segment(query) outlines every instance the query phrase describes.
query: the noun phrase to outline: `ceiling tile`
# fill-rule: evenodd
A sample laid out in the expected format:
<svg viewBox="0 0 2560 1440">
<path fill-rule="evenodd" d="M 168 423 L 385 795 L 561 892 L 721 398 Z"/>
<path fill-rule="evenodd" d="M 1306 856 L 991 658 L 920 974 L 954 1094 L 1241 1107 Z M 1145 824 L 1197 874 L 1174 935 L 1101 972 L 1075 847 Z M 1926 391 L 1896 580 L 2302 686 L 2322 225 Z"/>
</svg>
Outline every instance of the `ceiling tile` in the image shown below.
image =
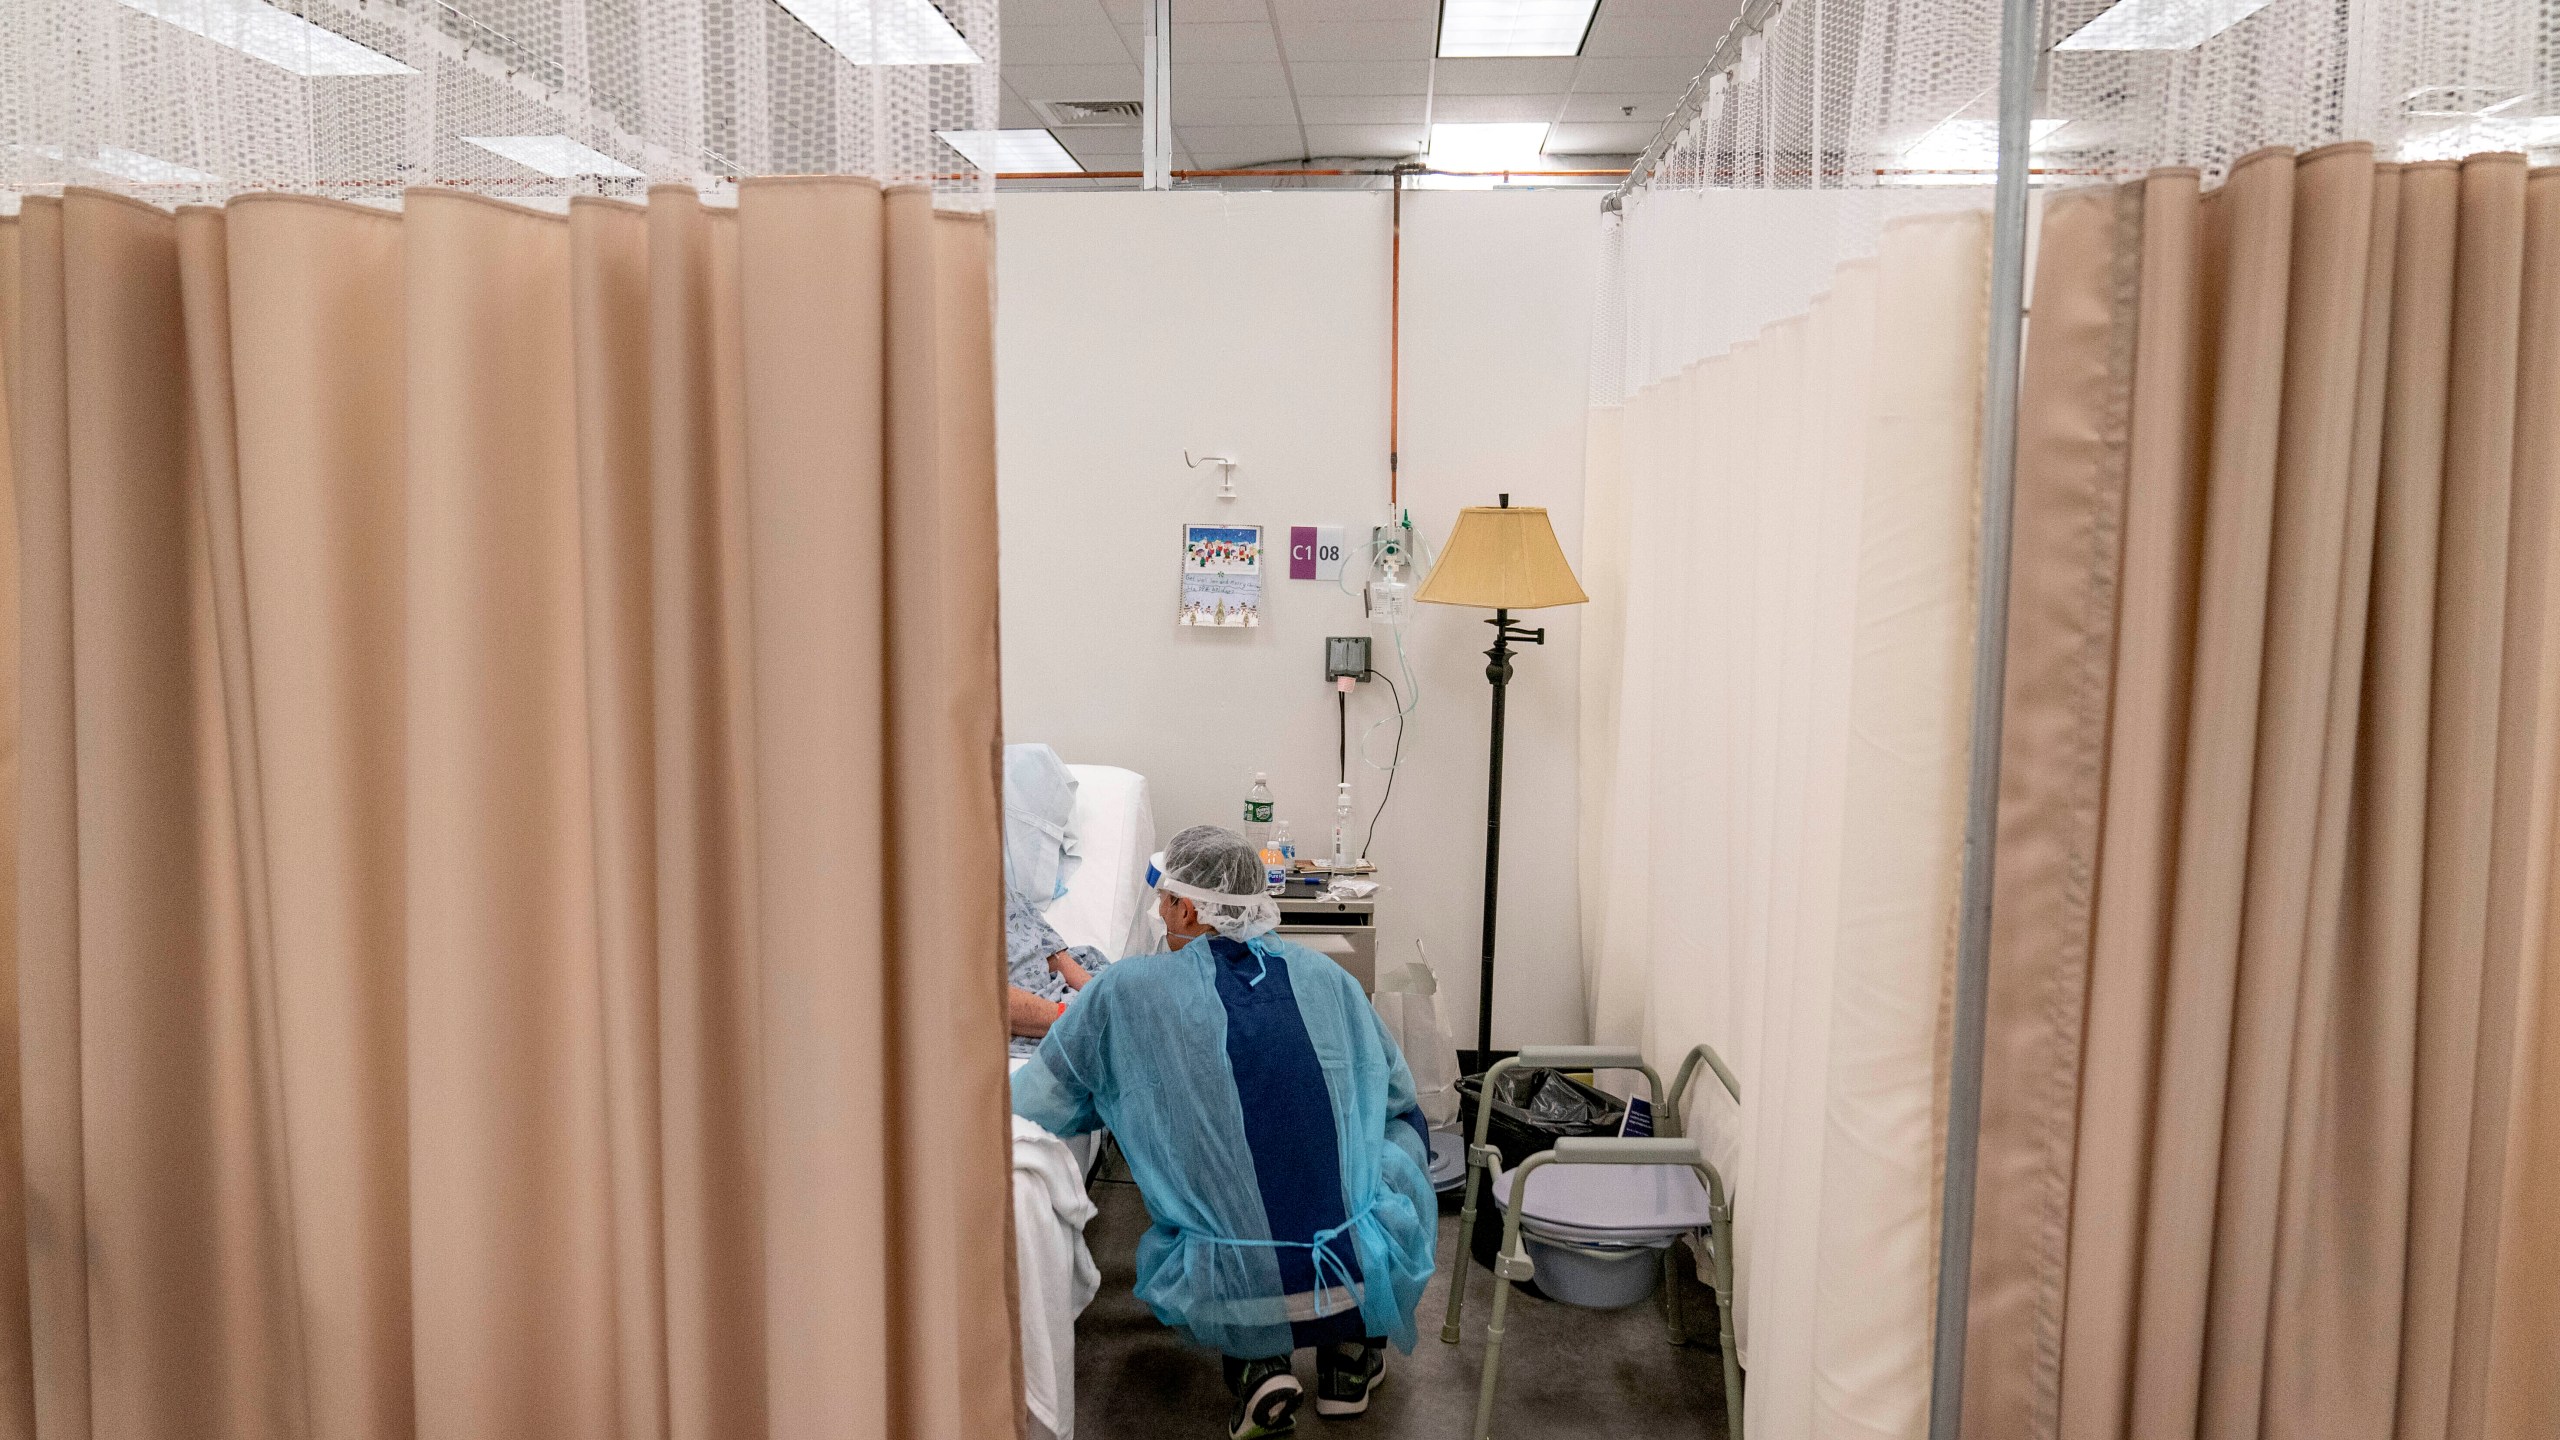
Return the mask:
<svg viewBox="0 0 2560 1440">
<path fill-rule="evenodd" d="M 1436 26 L 1440 7 L 1439 0 L 1271 0 L 1285 30 L 1295 30 L 1310 22 L 1327 21 L 1422 21 Z"/>
<path fill-rule="evenodd" d="M 1213 167 L 1221 168 L 1264 160 L 1296 160 L 1304 157 L 1305 144 L 1296 126 L 1176 126 L 1181 142 Z"/>
<path fill-rule="evenodd" d="M 1177 89 L 1174 106 L 1176 126 L 1195 125 L 1213 127 L 1267 125 L 1295 126 L 1301 119 L 1296 105 L 1286 96 L 1187 98 Z"/>
<path fill-rule="evenodd" d="M 1669 11 L 1652 13 L 1604 0 L 1580 54 L 1585 58 L 1696 56 L 1696 65 L 1701 66 L 1734 17 L 1738 5 L 1727 0 L 1706 0 Z"/>
<path fill-rule="evenodd" d="M 1069 151 L 1090 165 L 1096 157 L 1112 159 L 1140 156 L 1142 149 L 1142 139 L 1135 128 L 1109 128 L 1091 127 L 1065 129 L 1054 132 Z M 1113 165 L 1106 168 L 1136 168 Z"/>
<path fill-rule="evenodd" d="M 1657 122 L 1677 104 L 1681 91 L 1667 91 L 1645 94 L 1608 94 L 1576 93 L 1568 97 L 1562 116 L 1565 121 L 1598 123 Z"/>
<path fill-rule="evenodd" d="M 1705 62 L 1705 56 L 1657 56 L 1650 58 L 1595 58 L 1582 60 L 1573 85 L 1580 91 L 1620 93 L 1684 90 Z"/>
<path fill-rule="evenodd" d="M 1569 58 L 1490 58 L 1439 60 L 1434 78 L 1435 95 L 1506 95 L 1539 92 L 1562 92 L 1572 85 L 1577 61 Z"/>
<path fill-rule="evenodd" d="M 998 125 L 1003 128 L 1027 128 L 1043 126 L 1045 122 L 1009 84 L 1000 88 Z"/>
<path fill-rule="evenodd" d="M 1191 22 L 1253 22 L 1268 23 L 1269 13 L 1263 0 L 1176 0 L 1174 8 L 1177 26 Z M 1145 0 L 1100 0 L 1101 6 L 1115 23 L 1137 26 L 1144 24 Z"/>
<path fill-rule="evenodd" d="M 1214 63 L 1186 64 L 1177 59 L 1172 68 L 1173 95 L 1177 118 L 1187 100 L 1195 98 L 1243 98 L 1269 96 L 1287 97 L 1290 93 L 1289 74 L 1276 61 L 1265 63 Z"/>
<path fill-rule="evenodd" d="M 1582 155 L 1601 154 L 1631 154 L 1639 152 L 1649 143 L 1658 128 L 1655 123 L 1619 123 L 1615 124 L 1558 124 L 1552 128 L 1545 149 L 1548 154 Z"/>
<path fill-rule="evenodd" d="M 1418 155 L 1423 147 L 1423 131 L 1419 124 L 1407 125 L 1310 125 L 1307 130 L 1309 147 L 1315 155 L 1329 157 L 1402 157 Z"/>
<path fill-rule="evenodd" d="M 1602 9 L 1617 11 L 1625 15 L 1660 19 L 1677 18 L 1702 12 L 1709 18 L 1719 33 L 1744 6 L 1744 0 L 1603 0 Z"/>
<path fill-rule="evenodd" d="M 1185 64 L 1277 61 L 1280 57 L 1268 22 L 1190 23 L 1176 22 L 1173 33 L 1172 56 L 1177 74 Z"/>
<path fill-rule="evenodd" d="M 1027 100 L 1055 100 L 1140 99 L 1141 95 L 1139 68 L 1134 62 L 1117 65 L 1035 66 L 1006 64 L 1003 77 Z"/>
<path fill-rule="evenodd" d="M 1515 121 L 1553 121 L 1562 108 L 1564 96 L 1557 94 L 1498 96 L 1436 95 L 1433 100 L 1430 118 L 1435 122 L 1477 123 Z"/>
<path fill-rule="evenodd" d="M 1299 111 L 1308 124 L 1345 125 L 1400 124 L 1418 126 L 1424 121 L 1426 102 L 1423 96 L 1342 96 L 1308 95 L 1299 98 Z"/>
<path fill-rule="evenodd" d="M 1429 60 L 1436 41 L 1436 28 L 1431 21 L 1358 21 L 1286 22 L 1281 38 L 1291 62 Z"/>
<path fill-rule="evenodd" d="M 1328 62 L 1292 63 L 1290 70 L 1300 95 L 1349 95 L 1424 94 L 1430 83 L 1431 67 L 1427 60 L 1383 62 Z"/>
<path fill-rule="evenodd" d="M 999 34 L 1008 36 L 1017 27 L 1054 24 L 1104 24 L 1108 17 L 1100 0 L 1001 0 L 999 18 Z"/>
<path fill-rule="evenodd" d="M 1116 31 L 1106 24 L 1083 26 L 1009 26 L 1001 32 L 1003 61 L 1007 71 L 1017 66 L 1112 64 L 1128 63 L 1132 58 Z"/>
</svg>

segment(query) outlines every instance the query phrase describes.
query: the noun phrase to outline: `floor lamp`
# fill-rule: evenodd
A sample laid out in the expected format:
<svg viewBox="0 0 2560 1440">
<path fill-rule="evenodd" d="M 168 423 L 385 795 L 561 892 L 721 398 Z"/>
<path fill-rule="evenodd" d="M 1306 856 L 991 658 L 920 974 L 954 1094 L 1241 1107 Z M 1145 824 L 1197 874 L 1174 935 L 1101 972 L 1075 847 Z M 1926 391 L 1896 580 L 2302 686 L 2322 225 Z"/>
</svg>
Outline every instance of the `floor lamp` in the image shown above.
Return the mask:
<svg viewBox="0 0 2560 1440">
<path fill-rule="evenodd" d="M 1492 609 L 1495 636 L 1485 673 L 1491 686 L 1491 724 L 1477 1045 L 1468 1070 L 1478 1073 L 1491 1064 L 1491 1027 L 1495 978 L 1506 690 L 1512 676 L 1512 646 L 1544 644 L 1545 630 L 1515 626 L 1510 612 L 1588 602 L 1554 534 L 1545 508 L 1511 506 L 1505 493 L 1497 507 L 1464 508 L 1435 568 L 1416 597 L 1419 602 Z"/>
</svg>

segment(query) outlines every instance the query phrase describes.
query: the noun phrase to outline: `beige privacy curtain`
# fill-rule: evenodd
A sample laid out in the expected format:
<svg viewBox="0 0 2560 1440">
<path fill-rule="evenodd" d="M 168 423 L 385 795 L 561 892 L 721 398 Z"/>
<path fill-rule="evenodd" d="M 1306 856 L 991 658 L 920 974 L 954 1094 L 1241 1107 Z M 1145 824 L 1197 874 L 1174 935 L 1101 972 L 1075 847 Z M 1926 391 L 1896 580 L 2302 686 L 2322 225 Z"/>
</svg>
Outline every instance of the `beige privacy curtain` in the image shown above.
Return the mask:
<svg viewBox="0 0 2560 1440">
<path fill-rule="evenodd" d="M 2209 194 L 2190 171 L 2055 195 L 2046 206 L 2023 403 L 1966 1430 L 1983 1438 L 2518 1440 L 2560 1432 L 2560 1255 L 2550 1239 L 2560 1150 L 2551 909 L 2560 749 L 2560 179 L 2498 154 L 2458 164 L 2378 165 L 2364 145 L 2248 156 Z"/>
<path fill-rule="evenodd" d="M 994 533 L 987 240 L 982 221 L 934 214 L 926 192 L 837 179 L 748 181 L 731 213 L 675 189 L 550 215 L 446 193 L 413 192 L 403 214 L 279 196 L 172 214 L 79 190 L 0 224 L 0 336 L 15 473 L 17 661 L 18 842 L 15 1020 L 0 1031 L 0 1436 L 278 1438 L 970 1437 L 1014 1433 L 1016 1410 L 999 982 Z"/>
<path fill-rule="evenodd" d="M 1713 1043 L 1741 1078 L 1741 1113 L 1716 1086 L 1696 1094 L 1690 1122 L 1735 1188 L 1739 1339 L 1753 1433 L 1821 1440 L 1918 1440 L 1926 1426 L 1943 1051 L 1939 1014 L 1952 954 L 1968 730 L 1973 529 L 1989 246 L 1987 215 L 1966 211 L 1898 219 L 1883 227 L 1876 256 L 1842 265 L 1809 308 L 1641 390 L 1593 426 L 1584 575 L 1595 600 L 1583 676 L 1587 985 L 1596 1040 L 1637 1045 L 1666 1070 L 1700 1040 Z"/>
</svg>

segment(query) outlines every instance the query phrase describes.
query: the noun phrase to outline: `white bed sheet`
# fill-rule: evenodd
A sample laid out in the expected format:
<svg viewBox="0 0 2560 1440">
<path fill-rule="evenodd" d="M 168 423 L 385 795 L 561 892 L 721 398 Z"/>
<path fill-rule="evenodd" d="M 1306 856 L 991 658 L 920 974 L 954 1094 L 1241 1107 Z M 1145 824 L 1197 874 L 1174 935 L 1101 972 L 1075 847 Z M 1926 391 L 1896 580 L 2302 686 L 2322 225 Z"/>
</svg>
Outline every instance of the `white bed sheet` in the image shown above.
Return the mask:
<svg viewBox="0 0 2560 1440">
<path fill-rule="evenodd" d="M 1056 1178 L 1045 1175 L 1030 1152 L 1043 1143 L 1062 1144 L 1088 1185 L 1102 1136 L 1098 1131 L 1060 1141 L 1014 1116 L 1014 1164 L 1012 1179 L 1016 1217 L 1017 1266 L 1054 1260 L 1061 1254 L 1077 1257 L 1076 1272 L 1090 1272 L 1092 1264 L 1082 1236 L 1082 1222 L 1057 1213 Z M 1034 1435 L 1073 1440 L 1074 1321 L 1090 1297 L 1089 1287 L 1060 1284 L 1041 1286 L 1025 1283 L 1021 1288 L 1021 1341 L 1026 1366 L 1037 1365 L 1054 1378 L 1046 1387 L 1052 1401 L 1051 1413 L 1043 1414 L 1035 1396 L 1032 1416 Z M 1028 1063 L 1024 1057 L 1011 1057 L 1009 1073 Z M 1048 1227 L 1048 1233 L 1025 1236 L 1033 1225 Z"/>
<path fill-rule="evenodd" d="M 1055 1138 L 1018 1116 L 1013 1118 L 1014 1229 L 1026 1398 L 1035 1427 L 1056 1440 L 1073 1440 L 1075 1413 L 1075 1321 L 1098 1288 L 1099 1275 L 1084 1238 L 1084 1226 L 1095 1214 L 1079 1164 Z"/>
</svg>

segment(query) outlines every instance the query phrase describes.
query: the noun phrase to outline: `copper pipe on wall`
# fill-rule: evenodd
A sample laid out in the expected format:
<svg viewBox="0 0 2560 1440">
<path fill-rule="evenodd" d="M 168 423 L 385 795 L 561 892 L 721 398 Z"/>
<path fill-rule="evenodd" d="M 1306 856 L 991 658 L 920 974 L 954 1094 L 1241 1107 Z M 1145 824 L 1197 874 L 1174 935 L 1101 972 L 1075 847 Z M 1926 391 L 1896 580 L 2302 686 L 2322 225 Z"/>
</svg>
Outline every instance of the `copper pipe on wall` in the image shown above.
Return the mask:
<svg viewBox="0 0 2560 1440">
<path fill-rule="evenodd" d="M 1401 170 L 1395 172 L 1392 184 L 1391 221 L 1390 373 L 1389 418 L 1390 422 L 1389 467 L 1390 491 L 1389 525 L 1395 524 L 1399 496 L 1400 356 L 1401 198 L 1404 176 Z"/>
</svg>

